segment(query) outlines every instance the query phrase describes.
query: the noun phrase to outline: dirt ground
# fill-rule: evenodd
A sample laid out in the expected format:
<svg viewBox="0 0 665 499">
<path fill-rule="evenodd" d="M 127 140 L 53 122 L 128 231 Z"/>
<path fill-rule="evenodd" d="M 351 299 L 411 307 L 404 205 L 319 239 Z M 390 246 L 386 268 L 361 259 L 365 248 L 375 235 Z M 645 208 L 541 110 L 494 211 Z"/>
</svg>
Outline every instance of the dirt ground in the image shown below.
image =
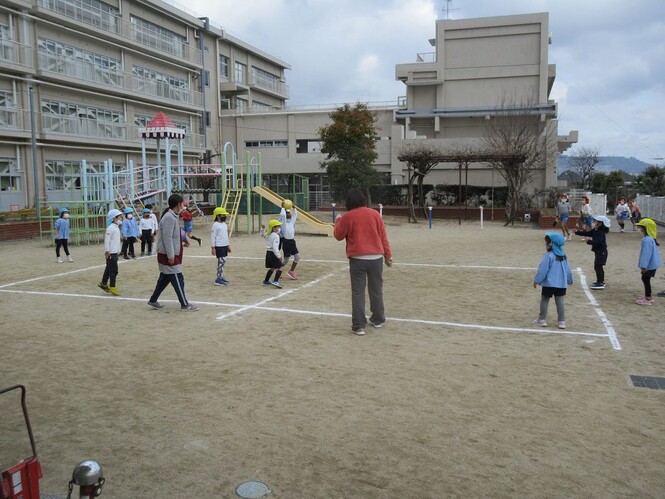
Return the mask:
<svg viewBox="0 0 665 499">
<path fill-rule="evenodd" d="M 234 235 L 225 274 L 229 287 L 214 287 L 215 261 L 210 255 L 208 227 L 195 226 L 205 245 L 186 250 L 184 269 L 188 299 L 200 305 L 198 313 L 181 312 L 171 287 L 162 294 L 163 311 L 145 306 L 158 274 L 155 258 L 148 257 L 121 263 L 117 286 L 123 296 L 114 298 L 97 288 L 103 269 L 102 246 L 72 247 L 73 264 L 55 264 L 54 250 L 39 241 L 0 243 L 0 386 L 24 383 L 39 456 L 43 466 L 42 493 L 65 496 L 73 467 L 86 458 L 102 464 L 106 480 L 102 497 L 218 498 L 236 496 L 236 486 L 251 479 L 266 483 L 274 498 L 607 497 L 659 498 L 665 496 L 665 391 L 633 387 L 628 375 L 665 376 L 664 344 L 665 298 L 646 308 L 633 303 L 643 290 L 638 270 L 639 232 L 610 233 L 606 290 L 590 292 L 582 282 L 594 282 L 593 255 L 580 237 L 564 245 L 577 281 L 566 296 L 568 330 L 557 330 L 554 302 L 550 306 L 548 328 L 534 329 L 540 291 L 532 289 L 532 277 L 544 251 L 543 230 L 524 225 L 506 228 L 497 223 L 435 221 L 433 228 L 391 217 L 386 220 L 396 264 L 383 272 L 387 323 L 361 338 L 350 333 L 350 286 L 343 242 L 298 231 L 298 245 L 302 255 L 298 282 L 283 278 L 283 290 L 262 286 L 264 246 L 259 235 Z M 16 395 L 0 397 L 0 467 L 4 469 L 30 454 Z M 654 292 L 665 288 L 662 269 L 654 281 Z"/>
</svg>

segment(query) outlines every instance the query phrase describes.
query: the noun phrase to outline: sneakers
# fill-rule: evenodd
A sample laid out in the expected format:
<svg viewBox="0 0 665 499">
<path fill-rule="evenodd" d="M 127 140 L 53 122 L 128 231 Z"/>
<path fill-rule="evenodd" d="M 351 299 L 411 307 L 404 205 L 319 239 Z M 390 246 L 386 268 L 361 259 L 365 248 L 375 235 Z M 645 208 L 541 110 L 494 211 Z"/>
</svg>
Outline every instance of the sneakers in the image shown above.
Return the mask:
<svg viewBox="0 0 665 499">
<path fill-rule="evenodd" d="M 566 329 L 566 322 L 564 321 L 559 321 L 558 324 L 558 328 L 561 329 Z"/>
<path fill-rule="evenodd" d="M 108 292 L 115 296 L 120 296 L 120 294 L 117 288 L 118 287 L 113 287 L 109 286 L 108 288 Z"/>
<path fill-rule="evenodd" d="M 69 263 L 73 263 L 74 261 L 71 255 L 67 255 L 67 260 Z"/>
<path fill-rule="evenodd" d="M 595 290 L 600 290 L 605 289 L 605 284 L 603 283 L 597 283 L 597 282 L 590 285 L 590 289 Z"/>
<path fill-rule="evenodd" d="M 57 257 L 56 262 L 57 263 L 64 263 L 61 257 Z"/>
<path fill-rule="evenodd" d="M 101 282 L 99 284 L 98 282 L 98 287 L 104 291 L 108 293 L 110 293 L 110 289 L 108 285 Z"/>
<path fill-rule="evenodd" d="M 288 271 L 287 274 L 292 280 L 298 280 L 298 278 L 297 274 L 293 271 Z"/>
<path fill-rule="evenodd" d="M 219 278 L 215 280 L 214 283 L 216 286 L 226 286 L 228 282 L 222 278 Z"/>
<path fill-rule="evenodd" d="M 547 325 L 547 324 L 546 320 L 542 319 L 537 319 L 533 321 L 533 325 L 542 327 L 546 327 Z"/>
<path fill-rule="evenodd" d="M 665 297 L 665 290 L 659 292 L 658 291 L 657 296 L 661 297 Z"/>
<path fill-rule="evenodd" d="M 352 333 L 356 335 L 361 336 L 365 335 L 365 331 L 363 326 L 352 326 L 351 331 Z"/>
<path fill-rule="evenodd" d="M 371 323 L 374 328 L 381 328 L 383 324 L 383 322 L 377 322 L 370 320 L 369 322 Z"/>
<path fill-rule="evenodd" d="M 278 281 L 274 280 L 269 283 L 273 286 L 281 289 L 282 287 L 282 286 Z"/>
<path fill-rule="evenodd" d="M 636 304 L 641 305 L 653 305 L 654 301 L 654 299 L 653 298 L 649 298 L 643 297 L 637 300 L 636 299 Z"/>
<path fill-rule="evenodd" d="M 123 256 L 123 259 L 126 260 L 130 260 L 130 257 L 126 256 Z"/>
<path fill-rule="evenodd" d="M 164 305 L 163 305 L 156 301 L 157 302 L 149 302 L 151 301 L 147 302 L 147 305 L 155 309 L 160 309 L 164 308 Z"/>
<path fill-rule="evenodd" d="M 141 252 L 140 256 L 143 257 L 145 256 L 145 253 L 143 252 Z"/>
<path fill-rule="evenodd" d="M 200 309 L 196 306 L 190 303 L 188 305 L 183 307 L 181 305 L 181 310 L 184 311 L 194 312 L 199 310 Z"/>
<path fill-rule="evenodd" d="M 265 285 L 271 285 L 271 281 L 268 280 L 264 280 L 262 284 Z"/>
</svg>

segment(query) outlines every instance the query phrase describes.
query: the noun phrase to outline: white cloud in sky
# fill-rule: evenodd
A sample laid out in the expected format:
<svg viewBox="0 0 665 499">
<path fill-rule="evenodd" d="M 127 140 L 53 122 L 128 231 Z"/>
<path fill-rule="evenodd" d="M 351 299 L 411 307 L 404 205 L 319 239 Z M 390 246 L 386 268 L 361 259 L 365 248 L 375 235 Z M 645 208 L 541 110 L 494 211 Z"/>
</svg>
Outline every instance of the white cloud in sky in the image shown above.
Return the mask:
<svg viewBox="0 0 665 499">
<path fill-rule="evenodd" d="M 581 133 L 578 147 L 596 146 L 603 155 L 633 155 L 644 160 L 665 156 L 665 121 L 659 115 L 665 107 L 665 18 L 662 0 L 640 0 L 636 2 L 613 0 L 456 0 L 451 3 L 450 17 L 454 19 L 548 12 L 553 42 L 549 47 L 549 62 L 557 65 L 557 77 L 552 95 L 559 103 L 561 135 L 575 128 Z M 444 17 L 442 10 L 446 0 L 245 0 L 241 2 L 234 0 L 189 0 L 187 8 L 209 17 L 214 25 L 221 25 L 233 35 L 292 66 L 286 77 L 291 90 L 290 104 L 328 104 L 359 101 L 389 102 L 406 93 L 403 83 L 395 81 L 395 64 L 415 62 L 416 53 L 433 51 L 427 40 L 435 36 L 435 20 Z"/>
</svg>

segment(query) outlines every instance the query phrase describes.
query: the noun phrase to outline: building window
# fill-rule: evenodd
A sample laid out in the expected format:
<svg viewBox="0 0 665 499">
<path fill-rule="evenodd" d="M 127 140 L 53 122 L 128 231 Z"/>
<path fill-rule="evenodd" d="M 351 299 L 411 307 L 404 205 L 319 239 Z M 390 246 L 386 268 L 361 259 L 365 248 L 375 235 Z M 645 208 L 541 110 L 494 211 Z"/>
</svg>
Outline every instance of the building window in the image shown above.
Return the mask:
<svg viewBox="0 0 665 499">
<path fill-rule="evenodd" d="M 38 38 L 38 49 L 40 69 L 62 74 L 87 81 L 115 86 L 124 86 L 124 75 L 122 69 L 122 61 L 117 59 L 52 40 L 43 38 Z"/>
<path fill-rule="evenodd" d="M 235 81 L 236 83 L 245 84 L 246 67 L 248 67 L 244 64 L 239 62 L 235 62 Z"/>
<path fill-rule="evenodd" d="M 173 55 L 184 57 L 186 39 L 182 36 L 162 27 L 140 18 L 132 15 L 129 19 L 134 27 L 134 39 L 142 44 Z"/>
<path fill-rule="evenodd" d="M 260 141 L 245 141 L 245 148 L 271 147 L 288 147 L 288 140 L 262 140 Z"/>
<path fill-rule="evenodd" d="M 120 13 L 119 9 L 105 3 L 95 0 L 71 1 L 73 0 L 42 0 L 38 5 L 52 11 L 90 25 L 115 33 L 120 33 Z"/>
<path fill-rule="evenodd" d="M 243 110 L 247 109 L 248 107 L 248 100 L 246 99 L 240 98 L 236 98 L 236 109 Z"/>
<path fill-rule="evenodd" d="M 281 89 L 281 82 L 279 77 L 259 68 L 252 67 L 252 84 L 265 89 L 278 93 Z"/>
<path fill-rule="evenodd" d="M 229 80 L 230 71 L 229 66 L 230 61 L 229 58 L 223 55 L 219 55 L 219 68 L 220 78 L 224 79 L 225 80 Z"/>
<path fill-rule="evenodd" d="M 157 71 L 144 67 L 134 65 L 132 67 L 135 83 L 134 89 L 140 92 L 153 96 L 161 97 L 181 102 L 191 102 L 191 94 L 188 81 L 182 78 Z"/>
<path fill-rule="evenodd" d="M 269 111 L 273 109 L 273 106 L 270 105 L 259 101 L 253 100 L 252 103 L 252 109 L 259 110 Z"/>
<path fill-rule="evenodd" d="M 15 97 L 13 93 L 6 91 L 0 91 L 0 127 L 7 128 L 18 128 L 18 109 L 15 103 Z"/>
<path fill-rule="evenodd" d="M 114 110 L 93 107 L 52 100 L 42 100 L 41 104 L 43 133 L 49 133 L 101 138 L 102 139 L 113 139 L 126 140 L 126 124 L 123 112 Z"/>
<path fill-rule="evenodd" d="M 296 153 L 320 153 L 322 145 L 322 142 L 318 140 L 306 139 L 297 139 L 296 142 Z"/>
<path fill-rule="evenodd" d="M 18 171 L 16 161 L 12 158 L 0 158 L 0 191 L 21 191 L 21 186 L 22 174 Z"/>
<path fill-rule="evenodd" d="M 82 163 L 79 161 L 47 160 L 44 167 L 46 183 L 46 190 L 51 191 L 78 190 L 81 188 L 81 173 Z M 87 162 L 86 166 L 90 175 L 103 175 L 104 171 L 104 166 L 103 162 Z M 125 163 L 119 163 L 113 162 L 113 173 L 125 171 L 126 167 Z M 100 195 L 102 193 L 97 193 L 92 196 Z"/>
</svg>

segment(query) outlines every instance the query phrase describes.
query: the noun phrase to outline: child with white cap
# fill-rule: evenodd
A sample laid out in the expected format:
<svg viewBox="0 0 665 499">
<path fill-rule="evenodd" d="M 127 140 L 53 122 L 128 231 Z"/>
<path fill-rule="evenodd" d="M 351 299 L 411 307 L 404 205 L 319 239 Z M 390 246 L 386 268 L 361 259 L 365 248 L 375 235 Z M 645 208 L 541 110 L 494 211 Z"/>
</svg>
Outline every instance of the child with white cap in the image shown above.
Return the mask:
<svg viewBox="0 0 665 499">
<path fill-rule="evenodd" d="M 608 217 L 600 215 L 593 217 L 593 226 L 591 230 L 579 230 L 575 231 L 575 235 L 591 238 L 586 241 L 591 247 L 591 251 L 593 251 L 595 256 L 594 261 L 594 270 L 596 274 L 596 281 L 590 285 L 590 289 L 595 290 L 601 290 L 605 288 L 605 280 L 604 267 L 607 261 L 608 253 L 606 239 L 606 235 L 609 231 L 611 223 Z"/>
<path fill-rule="evenodd" d="M 554 295 L 557 311 L 559 329 L 566 329 L 564 298 L 567 286 L 573 284 L 573 276 L 563 249 L 565 242 L 564 235 L 548 232 L 544 238 L 547 250 L 541 261 L 533 281 L 534 290 L 540 284 L 542 288 L 539 318 L 533 321 L 533 325 L 547 327 L 546 317 L 550 298 Z"/>
</svg>

